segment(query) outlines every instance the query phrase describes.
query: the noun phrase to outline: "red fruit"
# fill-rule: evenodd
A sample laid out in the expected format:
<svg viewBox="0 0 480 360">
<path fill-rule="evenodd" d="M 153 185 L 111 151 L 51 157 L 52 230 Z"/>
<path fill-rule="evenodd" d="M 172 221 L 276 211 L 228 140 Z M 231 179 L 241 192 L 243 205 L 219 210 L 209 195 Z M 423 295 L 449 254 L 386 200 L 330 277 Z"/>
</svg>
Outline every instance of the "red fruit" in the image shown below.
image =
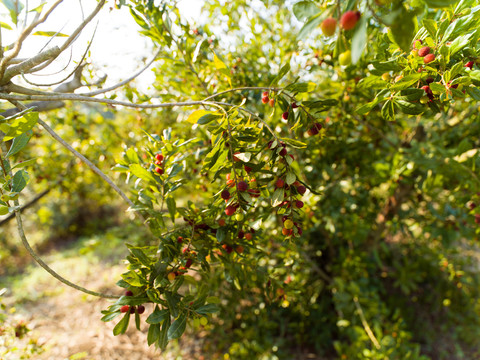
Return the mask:
<svg viewBox="0 0 480 360">
<path fill-rule="evenodd" d="M 279 152 L 280 157 L 281 156 L 283 156 L 287 155 L 287 151 L 285 147 Z"/>
<path fill-rule="evenodd" d="M 295 205 L 296 207 L 300 209 L 301 208 L 303 208 L 304 204 L 302 201 L 298 200 L 296 200 Z"/>
<path fill-rule="evenodd" d="M 430 53 L 431 49 L 430 47 L 426 46 L 418 50 L 418 56 L 421 57 L 425 57 L 426 55 Z"/>
<path fill-rule="evenodd" d="M 335 18 L 329 17 L 323 21 L 321 25 L 321 29 L 324 35 L 328 37 L 334 35 L 337 24 L 337 22 Z"/>
<path fill-rule="evenodd" d="M 226 183 L 228 187 L 233 187 L 235 184 L 235 180 L 233 179 L 228 179 Z"/>
<path fill-rule="evenodd" d="M 431 89 L 428 85 L 423 86 L 421 89 L 423 89 L 427 95 L 432 95 L 433 93 Z"/>
<path fill-rule="evenodd" d="M 239 231 L 238 236 L 239 239 L 243 239 L 245 235 L 244 231 L 240 230 L 242 231 Z"/>
<path fill-rule="evenodd" d="M 354 28 L 356 25 L 361 15 L 360 12 L 356 11 L 346 11 L 342 16 L 340 20 L 341 27 L 346 30 L 350 30 Z"/>
<path fill-rule="evenodd" d="M 145 307 L 143 305 L 139 305 L 137 309 L 137 313 L 139 314 L 143 314 L 145 311 Z"/>
<path fill-rule="evenodd" d="M 120 310 L 122 313 L 126 313 L 126 312 L 130 311 L 130 307 L 129 305 L 125 305 L 123 306 L 122 306 Z"/>
<path fill-rule="evenodd" d="M 162 165 L 162 161 L 156 160 L 155 163 L 155 165 L 160 165 L 158 166 Z"/>
<path fill-rule="evenodd" d="M 473 202 L 472 201 L 469 205 L 469 208 L 472 210 L 476 208 L 476 204 Z"/>
<path fill-rule="evenodd" d="M 285 185 L 285 183 L 283 179 L 279 178 L 276 182 L 276 187 L 279 188 L 283 188 Z"/>
<path fill-rule="evenodd" d="M 249 241 L 252 240 L 253 236 L 252 233 L 246 233 L 245 235 L 245 239 Z"/>
<path fill-rule="evenodd" d="M 185 247 L 182 251 L 183 254 L 185 254 L 191 251 L 189 249 L 188 247 Z"/>
<path fill-rule="evenodd" d="M 474 61 L 468 61 L 464 66 L 464 67 L 468 67 L 468 68 L 472 69 L 474 64 Z"/>
<path fill-rule="evenodd" d="M 306 131 L 309 136 L 313 136 L 318 134 L 319 132 L 319 131 L 316 126 L 314 126 Z"/>
<path fill-rule="evenodd" d="M 293 233 L 293 229 L 289 229 L 283 228 L 282 230 L 282 234 L 286 236 L 292 235 Z"/>
<path fill-rule="evenodd" d="M 233 252 L 233 247 L 227 244 L 223 244 L 222 247 L 225 251 L 229 254 Z"/>
<path fill-rule="evenodd" d="M 268 101 L 270 107 L 274 107 L 275 103 L 275 98 L 274 100 L 273 98 Z"/>
<path fill-rule="evenodd" d="M 247 190 L 248 188 L 248 184 L 244 181 L 240 181 L 237 185 L 237 189 L 242 192 Z"/>
<path fill-rule="evenodd" d="M 220 219 L 219 218 L 218 223 L 220 226 L 225 226 L 226 222 L 225 219 Z"/>
<path fill-rule="evenodd" d="M 302 195 L 306 192 L 306 187 L 302 185 L 298 186 L 297 187 L 297 192 Z"/>
<path fill-rule="evenodd" d="M 478 224 L 480 224 L 480 214 L 475 214 L 475 222 Z"/>
<path fill-rule="evenodd" d="M 287 111 L 282 114 L 282 118 L 283 120 L 287 120 L 289 115 L 289 112 Z"/>
<path fill-rule="evenodd" d="M 193 260 L 191 259 L 187 259 L 185 266 L 186 268 L 190 268 L 193 263 Z"/>
<path fill-rule="evenodd" d="M 236 152 L 233 154 L 233 158 L 235 162 L 240 162 L 241 160 L 234 155 L 241 153 L 240 152 Z"/>
<path fill-rule="evenodd" d="M 125 296 L 133 296 L 133 292 L 129 290 L 128 289 L 125 293 Z"/>
<path fill-rule="evenodd" d="M 162 169 L 158 167 L 156 167 L 155 170 L 156 173 L 160 175 L 162 175 L 164 173 L 163 169 Z"/>
<path fill-rule="evenodd" d="M 227 200 L 230 198 L 230 192 L 227 190 L 225 190 L 221 192 L 221 195 L 222 199 Z"/>
<path fill-rule="evenodd" d="M 156 154 L 155 157 L 156 160 L 161 162 L 162 160 L 163 162 L 164 157 L 163 155 L 159 153 L 160 154 Z"/>
<path fill-rule="evenodd" d="M 434 80 L 434 79 L 430 77 L 425 80 L 427 84 L 429 84 L 435 81 Z"/>
<path fill-rule="evenodd" d="M 238 252 L 236 253 L 242 254 L 244 251 L 244 247 L 240 245 L 238 245 L 235 250 Z"/>
<path fill-rule="evenodd" d="M 262 93 L 262 97 L 268 97 L 269 95 L 269 91 L 265 91 Z"/>
<path fill-rule="evenodd" d="M 319 132 L 322 128 L 323 127 L 321 123 L 315 123 L 314 126 Z"/>
<path fill-rule="evenodd" d="M 427 64 L 434 61 L 435 59 L 435 54 L 427 54 L 424 58 L 424 63 Z"/>
<path fill-rule="evenodd" d="M 268 96 L 264 96 L 263 98 L 262 96 L 262 102 L 263 104 L 267 104 L 269 102 L 269 98 Z"/>
<path fill-rule="evenodd" d="M 228 216 L 232 216 L 235 213 L 236 209 L 234 206 L 230 205 L 228 206 L 227 206 L 225 210 L 225 214 Z"/>
<path fill-rule="evenodd" d="M 244 165 L 244 168 L 247 173 L 247 174 L 251 172 L 252 170 L 252 168 L 246 165 Z"/>
<path fill-rule="evenodd" d="M 135 306 L 131 306 L 130 308 L 130 312 L 131 314 L 135 313 Z"/>
<path fill-rule="evenodd" d="M 182 236 L 178 236 L 177 239 L 177 243 L 181 244 L 183 241 L 183 237 Z"/>
<path fill-rule="evenodd" d="M 296 102 L 293 102 L 291 105 L 292 109 L 298 108 L 298 104 L 297 106 Z"/>
</svg>

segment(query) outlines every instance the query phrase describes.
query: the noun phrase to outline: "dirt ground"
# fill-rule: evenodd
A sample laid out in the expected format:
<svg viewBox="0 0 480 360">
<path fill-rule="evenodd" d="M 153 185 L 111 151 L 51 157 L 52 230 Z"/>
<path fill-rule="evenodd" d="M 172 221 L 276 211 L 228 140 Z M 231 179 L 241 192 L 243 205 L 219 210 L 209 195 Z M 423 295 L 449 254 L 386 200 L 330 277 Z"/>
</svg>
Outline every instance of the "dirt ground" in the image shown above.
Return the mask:
<svg viewBox="0 0 480 360">
<path fill-rule="evenodd" d="M 47 274 L 45 279 L 42 274 L 41 279 L 27 289 L 34 299 L 17 305 L 17 314 L 26 320 L 31 331 L 27 337 L 38 339 L 39 343 L 44 345 L 46 351 L 40 355 L 35 355 L 35 359 L 42 360 L 68 360 L 72 359 L 97 360 L 139 360 L 160 359 L 164 360 L 191 359 L 204 359 L 196 348 L 194 341 L 187 339 L 182 339 L 181 347 L 176 343 L 170 344 L 166 352 L 162 352 L 153 346 L 147 347 L 147 328 L 143 322 L 142 332 L 137 331 L 132 320 L 126 334 L 114 337 L 112 331 L 118 320 L 106 323 L 100 321 L 102 310 L 109 306 L 111 300 L 101 299 L 81 293 L 58 282 Z M 76 281 L 80 285 L 92 290 L 112 293 L 119 292 L 112 280 L 121 271 L 122 267 L 102 269 L 100 265 L 94 265 L 83 271 L 75 272 L 75 278 L 83 277 L 82 281 Z M 142 315 L 143 321 L 153 309 L 147 305 L 146 312 Z M 4 299 L 12 306 L 16 305 L 12 302 L 14 297 Z M 25 293 L 26 298 L 31 297 Z M 80 273 L 85 272 L 82 277 Z"/>
</svg>

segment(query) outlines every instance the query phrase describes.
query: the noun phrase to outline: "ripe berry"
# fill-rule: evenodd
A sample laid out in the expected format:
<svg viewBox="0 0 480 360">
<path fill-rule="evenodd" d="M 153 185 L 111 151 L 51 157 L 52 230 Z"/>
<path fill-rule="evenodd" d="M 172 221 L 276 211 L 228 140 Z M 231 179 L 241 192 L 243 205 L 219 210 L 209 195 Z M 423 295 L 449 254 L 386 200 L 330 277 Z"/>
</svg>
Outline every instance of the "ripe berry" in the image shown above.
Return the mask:
<svg viewBox="0 0 480 360">
<path fill-rule="evenodd" d="M 473 202 L 472 201 L 469 205 L 469 208 L 472 210 L 476 208 L 476 204 Z"/>
<path fill-rule="evenodd" d="M 262 102 L 263 104 L 267 104 L 269 102 L 269 98 L 268 96 L 264 96 L 263 98 L 262 96 Z"/>
<path fill-rule="evenodd" d="M 183 241 L 183 237 L 182 236 L 178 236 L 177 239 L 177 243 L 181 244 Z"/>
<path fill-rule="evenodd" d="M 301 200 L 296 200 L 295 205 L 296 207 L 300 209 L 301 208 L 303 208 L 304 204 Z"/>
<path fill-rule="evenodd" d="M 125 293 L 125 296 L 133 296 L 133 292 L 129 290 L 128 289 Z"/>
<path fill-rule="evenodd" d="M 468 68 L 472 69 L 474 64 L 474 61 L 468 61 L 464 66 L 464 67 L 468 67 Z"/>
<path fill-rule="evenodd" d="M 156 154 L 155 157 L 156 160 L 161 162 L 162 160 L 163 162 L 164 157 L 163 155 L 159 153 L 160 154 Z"/>
<path fill-rule="evenodd" d="M 229 254 L 233 252 L 233 247 L 227 244 L 223 244 L 222 247 L 225 251 Z"/>
<path fill-rule="evenodd" d="M 186 268 L 190 268 L 193 263 L 193 260 L 191 259 L 187 259 L 185 266 Z"/>
<path fill-rule="evenodd" d="M 242 192 L 247 190 L 248 188 L 248 184 L 244 181 L 240 181 L 237 185 L 237 189 Z"/>
<path fill-rule="evenodd" d="M 285 183 L 283 179 L 279 178 L 276 182 L 276 187 L 279 188 L 283 188 L 285 185 Z"/>
<path fill-rule="evenodd" d="M 176 276 L 177 276 L 175 272 L 170 272 L 167 276 L 168 280 L 171 281 L 175 280 Z"/>
<path fill-rule="evenodd" d="M 350 30 L 354 28 L 359 20 L 361 15 L 360 12 L 356 11 L 347 11 L 341 16 L 340 23 L 342 28 L 346 30 Z"/>
<path fill-rule="evenodd" d="M 227 190 L 223 190 L 221 193 L 221 195 L 222 199 L 227 200 L 230 198 L 230 192 Z"/>
<path fill-rule="evenodd" d="M 245 235 L 244 231 L 240 230 L 238 234 L 238 239 L 243 239 Z"/>
<path fill-rule="evenodd" d="M 268 97 L 269 96 L 269 92 L 268 91 L 264 91 L 262 94 L 262 97 Z"/>
<path fill-rule="evenodd" d="M 135 313 L 135 306 L 131 306 L 130 308 L 130 312 L 131 314 Z"/>
<path fill-rule="evenodd" d="M 137 309 L 137 313 L 139 314 L 143 314 L 145 311 L 145 306 L 141 305 L 139 305 Z"/>
<path fill-rule="evenodd" d="M 280 156 L 284 156 L 287 155 L 287 151 L 285 147 L 281 150 L 280 150 L 279 154 Z"/>
<path fill-rule="evenodd" d="M 294 225 L 293 221 L 289 219 L 288 219 L 284 221 L 283 225 L 285 229 L 292 229 Z"/>
<path fill-rule="evenodd" d="M 273 99 L 268 100 L 270 101 L 268 102 L 270 107 L 274 107 L 275 103 L 275 99 L 271 98 Z"/>
<path fill-rule="evenodd" d="M 282 118 L 283 120 L 287 120 L 289 115 L 289 112 L 287 111 L 282 114 Z"/>
<path fill-rule="evenodd" d="M 423 86 L 421 89 L 423 89 L 427 95 L 432 95 L 433 93 L 431 89 L 428 85 Z"/>
<path fill-rule="evenodd" d="M 302 195 L 305 194 L 306 190 L 306 187 L 302 185 L 298 186 L 297 187 L 297 192 Z"/>
<path fill-rule="evenodd" d="M 435 59 L 435 54 L 427 54 L 424 58 L 424 63 L 427 64 L 434 61 Z"/>
<path fill-rule="evenodd" d="M 249 241 L 252 240 L 253 236 L 252 233 L 246 233 L 245 235 L 245 239 Z"/>
<path fill-rule="evenodd" d="M 158 166 L 162 165 L 162 161 L 156 160 L 155 163 L 155 165 L 159 165 Z"/>
<path fill-rule="evenodd" d="M 426 46 L 418 50 L 418 56 L 421 57 L 425 57 L 426 55 L 430 53 L 431 49 L 430 47 Z"/>
<path fill-rule="evenodd" d="M 130 310 L 130 306 L 129 305 L 125 305 L 121 307 L 120 311 L 123 313 L 125 313 L 129 311 Z"/>
<path fill-rule="evenodd" d="M 235 213 L 236 209 L 234 206 L 230 205 L 228 206 L 227 206 L 225 210 L 225 214 L 228 216 L 232 216 Z"/>
<path fill-rule="evenodd" d="M 296 102 L 293 102 L 291 106 L 293 108 L 291 109 L 295 109 L 298 108 L 298 104 L 297 106 Z"/>
<path fill-rule="evenodd" d="M 336 19 L 329 17 L 323 21 L 321 25 L 321 29 L 324 35 L 328 37 L 334 35 L 337 23 Z"/>
<path fill-rule="evenodd" d="M 244 165 L 244 169 L 248 175 L 252 170 L 252 168 L 250 166 L 246 165 Z"/>
<path fill-rule="evenodd" d="M 283 228 L 282 230 L 282 234 L 286 236 L 288 236 L 292 234 L 293 233 L 293 229 L 289 229 Z"/>
<path fill-rule="evenodd" d="M 226 222 L 225 219 L 220 219 L 219 218 L 218 223 L 220 226 L 225 226 Z"/>
<path fill-rule="evenodd" d="M 313 127 L 307 130 L 307 134 L 310 136 L 314 136 L 318 134 L 319 132 L 318 128 L 314 125 Z"/>
<path fill-rule="evenodd" d="M 244 247 L 240 245 L 238 245 L 235 250 L 236 250 L 237 253 L 242 254 L 244 251 Z"/>
<path fill-rule="evenodd" d="M 155 170 L 156 173 L 160 175 L 162 175 L 164 173 L 163 169 L 162 169 L 158 167 L 156 167 Z"/>
</svg>

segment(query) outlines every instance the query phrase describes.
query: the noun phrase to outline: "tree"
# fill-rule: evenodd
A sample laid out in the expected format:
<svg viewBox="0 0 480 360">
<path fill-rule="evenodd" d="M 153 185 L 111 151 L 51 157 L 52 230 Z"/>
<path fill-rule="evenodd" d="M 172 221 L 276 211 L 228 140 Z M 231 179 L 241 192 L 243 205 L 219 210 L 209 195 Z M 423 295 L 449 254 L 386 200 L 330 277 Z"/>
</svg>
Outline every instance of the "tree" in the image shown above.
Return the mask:
<svg viewBox="0 0 480 360">
<path fill-rule="evenodd" d="M 188 325 L 197 328 L 220 322 L 214 314 L 221 310 L 222 329 L 250 328 L 260 319 L 259 328 L 245 335 L 245 341 L 224 346 L 233 358 L 257 358 L 273 345 L 266 333 L 287 338 L 278 355 L 284 358 L 294 342 L 319 354 L 345 359 L 409 359 L 452 358 L 460 353 L 478 354 L 474 344 L 479 327 L 476 261 L 468 252 L 475 248 L 479 227 L 478 129 L 476 101 L 480 100 L 478 60 L 479 1 L 351 1 L 347 2 L 301 1 L 296 3 L 235 1 L 226 6 L 217 1 L 204 4 L 209 22 L 195 26 L 183 20 L 173 1 L 117 1 L 117 7 L 128 6 L 143 35 L 149 37 L 158 49 L 152 60 L 156 77 L 155 94 L 144 95 L 128 84 L 136 74 L 119 84 L 87 93 L 71 94 L 80 85 L 81 61 L 72 86 L 61 92 L 41 91 L 14 83 L 18 76 L 45 68 L 68 47 L 104 4 L 104 0 L 63 43 L 27 60 L 15 60 L 23 41 L 51 11 L 41 9 L 0 62 L 2 89 L 0 99 L 11 102 L 20 111 L 4 119 L 2 213 L 15 212 L 22 241 L 33 255 L 22 227 L 18 195 L 28 183 L 28 173 L 13 162 L 27 144 L 31 129 L 38 124 L 106 181 L 144 221 L 158 242 L 147 246 L 128 245 L 128 267 L 117 284 L 125 289 L 122 297 L 85 290 L 52 273 L 63 282 L 89 294 L 119 299 L 102 313 L 104 322 L 122 316 L 113 333 L 125 333 L 132 313 L 139 328 L 145 303 L 154 303 L 153 312 L 147 315 L 148 343 L 165 348 L 169 341 L 180 337 Z M 59 100 L 136 108 L 143 122 L 144 139 L 124 152 L 113 169 L 127 176 L 131 197 L 63 139 L 37 114 Z M 127 101 L 97 96 L 124 87 Z M 10 7 L 13 23 L 21 10 Z M 273 319 L 290 325 L 270 325 Z M 448 348 L 458 341 L 458 351 Z M 40 265 L 51 270 L 34 254 Z"/>
</svg>

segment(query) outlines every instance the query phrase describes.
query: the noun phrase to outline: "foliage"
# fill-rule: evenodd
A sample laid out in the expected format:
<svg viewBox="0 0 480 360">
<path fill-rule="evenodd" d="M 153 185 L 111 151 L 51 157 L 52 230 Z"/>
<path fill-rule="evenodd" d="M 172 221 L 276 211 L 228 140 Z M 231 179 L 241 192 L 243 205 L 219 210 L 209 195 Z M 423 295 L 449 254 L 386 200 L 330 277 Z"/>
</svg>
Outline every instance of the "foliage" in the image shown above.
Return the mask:
<svg viewBox="0 0 480 360">
<path fill-rule="evenodd" d="M 480 352 L 475 344 L 480 328 L 478 308 L 478 262 L 476 258 L 480 213 L 476 205 L 480 200 L 478 121 L 479 82 L 478 51 L 480 3 L 473 0 L 451 1 L 301 1 L 292 5 L 281 1 L 255 1 L 206 2 L 207 23 L 193 25 L 185 21 L 172 1 L 117 1 L 118 7 L 128 7 L 142 34 L 150 38 L 159 50 L 155 64 L 155 94 L 145 95 L 130 86 L 124 96 L 138 105 L 172 102 L 166 110 L 148 109 L 137 111 L 142 123 L 136 130 L 137 137 L 120 153 L 113 169 L 126 178 L 134 204 L 128 209 L 142 216 L 158 243 L 143 245 L 128 243 L 127 269 L 118 283 L 125 293 L 103 313 L 103 321 L 117 320 L 114 335 L 124 334 L 129 326 L 148 326 L 148 343 L 164 349 L 171 340 L 179 339 L 187 328 L 214 332 L 221 351 L 233 358 L 290 358 L 295 350 L 344 359 L 426 359 L 475 358 Z M 37 120 L 37 112 L 23 112 L 3 121 L 2 130 L 13 142 L 4 157 L 3 213 L 17 210 L 8 201 L 15 200 L 30 180 L 24 169 L 8 174 Z M 340 22 L 333 36 L 320 35 L 321 23 L 331 16 Z M 155 310 L 142 319 L 143 303 L 155 303 Z"/>
</svg>

